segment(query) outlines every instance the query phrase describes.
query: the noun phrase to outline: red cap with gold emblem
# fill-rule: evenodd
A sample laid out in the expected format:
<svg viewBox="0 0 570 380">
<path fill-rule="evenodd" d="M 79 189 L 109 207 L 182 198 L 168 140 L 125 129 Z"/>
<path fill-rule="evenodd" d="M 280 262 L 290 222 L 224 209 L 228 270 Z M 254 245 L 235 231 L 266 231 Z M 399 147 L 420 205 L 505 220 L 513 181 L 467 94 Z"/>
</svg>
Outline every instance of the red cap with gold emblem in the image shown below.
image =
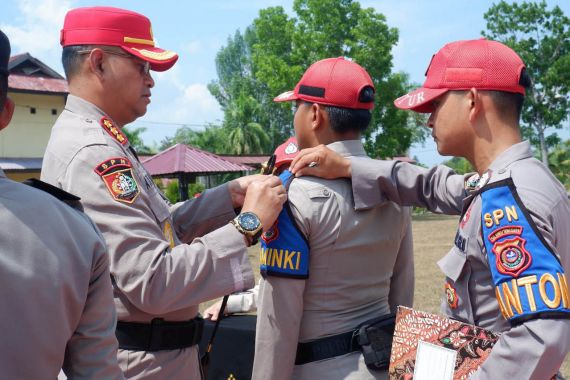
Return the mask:
<svg viewBox="0 0 570 380">
<path fill-rule="evenodd" d="M 78 45 L 97 45 L 116 46 L 135 56 L 149 62 L 152 70 L 157 71 L 165 71 L 172 67 L 179 57 L 175 52 L 162 49 L 155 46 L 150 20 L 142 14 L 122 9 L 110 7 L 85 7 L 71 10 L 66 15 L 60 37 L 60 42 L 63 47 Z"/>
</svg>

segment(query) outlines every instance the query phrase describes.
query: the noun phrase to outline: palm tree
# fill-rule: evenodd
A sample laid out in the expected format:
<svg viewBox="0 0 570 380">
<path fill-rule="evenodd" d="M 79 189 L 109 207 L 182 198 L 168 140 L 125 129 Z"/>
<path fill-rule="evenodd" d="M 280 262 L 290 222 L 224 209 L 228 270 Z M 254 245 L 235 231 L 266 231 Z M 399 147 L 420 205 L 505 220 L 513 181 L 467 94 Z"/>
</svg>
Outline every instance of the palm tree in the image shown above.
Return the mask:
<svg viewBox="0 0 570 380">
<path fill-rule="evenodd" d="M 265 153 L 269 150 L 270 140 L 268 133 L 264 130 L 263 126 L 259 123 L 261 111 L 261 106 L 254 97 L 245 93 L 241 93 L 237 99 L 225 110 L 225 118 L 224 122 L 227 133 L 226 148 L 227 153 L 234 154 L 256 154 Z"/>
</svg>

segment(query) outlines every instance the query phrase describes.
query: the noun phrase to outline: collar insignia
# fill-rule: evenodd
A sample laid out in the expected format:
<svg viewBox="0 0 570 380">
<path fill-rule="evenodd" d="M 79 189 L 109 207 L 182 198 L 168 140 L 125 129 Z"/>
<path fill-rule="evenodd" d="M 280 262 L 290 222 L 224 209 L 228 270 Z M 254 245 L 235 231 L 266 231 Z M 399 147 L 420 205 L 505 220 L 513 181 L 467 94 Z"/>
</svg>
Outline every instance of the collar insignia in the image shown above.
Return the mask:
<svg viewBox="0 0 570 380">
<path fill-rule="evenodd" d="M 485 171 L 480 177 L 478 173 L 474 174 L 466 180 L 464 186 L 465 190 L 471 193 L 479 190 L 485 186 L 491 178 L 492 174 L 492 170 L 488 169 L 490 170 Z"/>
<path fill-rule="evenodd" d="M 104 130 L 115 140 L 119 143 L 124 146 L 128 143 L 128 139 L 119 128 L 115 126 L 111 119 L 106 116 L 103 116 L 100 121 L 100 123 Z"/>
</svg>

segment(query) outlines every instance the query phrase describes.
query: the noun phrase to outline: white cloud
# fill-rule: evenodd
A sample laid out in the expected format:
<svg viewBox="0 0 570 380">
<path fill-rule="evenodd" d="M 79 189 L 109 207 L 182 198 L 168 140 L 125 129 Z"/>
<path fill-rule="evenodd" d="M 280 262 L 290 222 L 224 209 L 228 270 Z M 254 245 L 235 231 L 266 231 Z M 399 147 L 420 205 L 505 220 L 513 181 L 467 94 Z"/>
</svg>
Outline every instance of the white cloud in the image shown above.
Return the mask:
<svg viewBox="0 0 570 380">
<path fill-rule="evenodd" d="M 176 110 L 174 113 L 174 120 L 180 121 L 189 120 L 194 120 L 200 124 L 206 122 L 212 122 L 223 117 L 218 103 L 215 98 L 211 95 L 206 85 L 198 83 L 188 85 L 184 88 L 183 95 L 176 100 Z"/>
<path fill-rule="evenodd" d="M 201 41 L 197 40 L 193 40 L 187 42 L 183 44 L 183 48 L 184 52 L 190 54 L 190 55 L 199 53 L 202 49 L 202 45 Z"/>
<path fill-rule="evenodd" d="M 59 37 L 59 32 L 62 26 L 65 15 L 72 5 L 72 0 L 20 0 L 17 6 L 22 15 L 15 20 L 18 23 L 2 23 L 1 29 L 10 37 L 13 52 L 30 52 L 37 55 L 38 54 L 50 52 L 60 52 Z"/>
</svg>

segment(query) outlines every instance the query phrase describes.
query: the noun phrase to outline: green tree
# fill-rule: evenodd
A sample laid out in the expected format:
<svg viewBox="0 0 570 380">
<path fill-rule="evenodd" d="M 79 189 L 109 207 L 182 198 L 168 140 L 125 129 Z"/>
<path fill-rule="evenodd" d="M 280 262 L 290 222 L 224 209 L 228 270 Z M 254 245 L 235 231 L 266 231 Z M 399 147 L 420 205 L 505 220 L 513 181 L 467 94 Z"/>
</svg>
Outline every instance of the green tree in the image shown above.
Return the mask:
<svg viewBox="0 0 570 380">
<path fill-rule="evenodd" d="M 553 173 L 561 182 L 565 186 L 567 190 L 570 190 L 570 140 L 567 140 L 554 147 L 549 157 L 549 166 Z"/>
<path fill-rule="evenodd" d="M 130 127 L 123 127 L 122 131 L 128 139 L 130 144 L 136 151 L 139 154 L 147 155 L 157 153 L 152 149 L 144 144 L 141 134 L 147 130 L 143 127 L 136 128 Z"/>
<path fill-rule="evenodd" d="M 209 125 L 202 131 L 197 131 L 193 130 L 188 127 L 181 127 L 176 131 L 174 136 L 163 139 L 160 145 L 160 151 L 174 145 L 180 143 L 193 146 L 197 148 L 218 154 L 226 153 L 226 148 L 227 130 L 221 126 Z"/>
<path fill-rule="evenodd" d="M 548 128 L 560 129 L 570 110 L 570 20 L 558 6 L 548 9 L 546 2 L 514 2 L 510 4 L 502 0 L 492 6 L 484 15 L 487 25 L 487 31 L 482 32 L 485 36 L 502 42 L 514 49 L 522 58 L 533 81 L 532 87 L 527 94 L 521 124 L 524 136 L 530 140 L 539 150 L 543 163 L 548 164 L 548 148 L 560 141 L 556 133 L 547 134 Z"/>
<path fill-rule="evenodd" d="M 223 153 L 247 154 L 268 152 L 271 148 L 270 139 L 267 132 L 261 125 L 268 125 L 268 115 L 262 111 L 262 105 L 261 101 L 264 90 L 263 84 L 256 80 L 251 68 L 250 40 L 253 36 L 249 28 L 246 31 L 247 39 L 238 30 L 233 38 L 229 37 L 227 46 L 221 49 L 216 58 L 216 66 L 219 80 L 210 83 L 208 87 L 213 96 L 217 99 L 224 113 L 224 120 L 223 125 L 225 134 L 228 138 L 223 146 Z"/>
<path fill-rule="evenodd" d="M 453 158 L 442 163 L 445 165 L 449 167 L 459 174 L 464 174 L 468 173 L 473 172 L 475 171 L 473 167 L 469 162 L 468 160 L 462 157 L 453 157 Z"/>
<path fill-rule="evenodd" d="M 401 95 L 411 87 L 405 74 L 392 72 L 392 49 L 399 39 L 397 30 L 388 26 L 385 17 L 371 8 L 363 9 L 356 0 L 295 0 L 293 5 L 294 17 L 289 16 L 282 7 L 270 7 L 262 10 L 243 36 L 238 31 L 220 51 L 216 59 L 218 80 L 210 84 L 209 88 L 224 110 L 226 126 L 242 127 L 251 122 L 258 123 L 269 132 L 271 149 L 292 134 L 293 115 L 290 104 L 274 103 L 273 98 L 282 92 L 292 89 L 309 65 L 320 59 L 341 56 L 350 57 L 367 69 L 375 84 L 378 94 L 371 127 L 365 136 L 367 152 L 372 156 L 383 157 L 405 154 L 412 143 L 425 138 L 423 128 L 414 123 L 412 113 L 397 110 L 392 104 L 393 99 Z M 246 106 L 257 111 L 251 113 L 241 112 L 240 123 L 231 122 L 231 114 Z"/>
</svg>

